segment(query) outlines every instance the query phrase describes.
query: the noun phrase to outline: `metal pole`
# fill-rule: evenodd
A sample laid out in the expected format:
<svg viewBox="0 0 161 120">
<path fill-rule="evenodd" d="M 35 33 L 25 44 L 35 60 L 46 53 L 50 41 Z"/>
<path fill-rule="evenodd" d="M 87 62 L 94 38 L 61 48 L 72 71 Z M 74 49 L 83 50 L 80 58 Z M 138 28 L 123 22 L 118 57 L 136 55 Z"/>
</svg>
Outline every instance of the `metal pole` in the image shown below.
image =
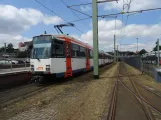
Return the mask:
<svg viewBox="0 0 161 120">
<path fill-rule="evenodd" d="M 5 51 L 4 51 L 6 55 L 6 43 L 4 43 Z"/>
<path fill-rule="evenodd" d="M 12 57 L 11 60 L 11 72 L 12 70 L 12 66 L 13 68 L 12 63 Z"/>
<path fill-rule="evenodd" d="M 160 62 L 159 63 L 160 59 L 159 46 L 159 40 L 158 38 L 157 45 L 158 57 L 157 65 L 159 68 Z"/>
<path fill-rule="evenodd" d="M 117 46 L 117 63 L 118 61 L 118 44 Z"/>
<path fill-rule="evenodd" d="M 155 50 L 155 65 L 157 65 L 157 54 Z"/>
<path fill-rule="evenodd" d="M 138 51 L 138 37 L 137 39 L 137 53 Z"/>
<path fill-rule="evenodd" d="M 116 35 L 114 35 L 114 58 L 114 62 L 116 62 L 116 48 L 115 47 L 116 47 L 115 43 L 116 45 Z"/>
<path fill-rule="evenodd" d="M 98 16 L 97 18 L 98 14 L 97 1 L 98 0 L 92 0 L 92 9 L 93 13 L 92 11 L 93 16 L 92 14 L 93 24 L 93 44 L 94 58 L 93 57 L 94 63 L 94 78 L 97 79 L 99 78 L 99 74 L 98 70 L 99 72 L 99 67 L 98 62 L 99 64 L 98 55 Z"/>
<path fill-rule="evenodd" d="M 26 57 L 25 59 L 25 71 L 26 69 Z"/>
</svg>

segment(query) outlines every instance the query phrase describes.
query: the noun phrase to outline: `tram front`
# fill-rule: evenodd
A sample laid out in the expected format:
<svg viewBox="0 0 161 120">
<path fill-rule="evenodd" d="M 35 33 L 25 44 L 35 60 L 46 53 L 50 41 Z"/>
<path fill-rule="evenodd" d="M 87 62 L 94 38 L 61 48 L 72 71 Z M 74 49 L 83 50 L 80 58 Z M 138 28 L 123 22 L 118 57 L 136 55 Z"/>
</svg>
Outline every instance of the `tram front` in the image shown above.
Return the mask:
<svg viewBox="0 0 161 120">
<path fill-rule="evenodd" d="M 50 35 L 39 35 L 41 36 L 37 36 L 33 37 L 33 47 L 32 49 L 30 62 L 31 72 L 33 75 L 37 75 L 38 76 L 43 77 L 47 74 L 51 74 L 50 68 L 51 64 L 51 50 L 52 40 L 52 36 Z"/>
</svg>

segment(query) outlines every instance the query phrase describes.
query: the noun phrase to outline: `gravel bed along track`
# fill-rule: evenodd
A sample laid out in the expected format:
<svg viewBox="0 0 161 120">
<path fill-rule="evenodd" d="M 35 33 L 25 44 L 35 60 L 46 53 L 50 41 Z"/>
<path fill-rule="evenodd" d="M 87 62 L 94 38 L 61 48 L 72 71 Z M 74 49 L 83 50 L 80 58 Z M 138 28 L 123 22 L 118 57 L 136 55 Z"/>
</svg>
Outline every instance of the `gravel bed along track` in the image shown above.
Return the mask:
<svg viewBox="0 0 161 120">
<path fill-rule="evenodd" d="M 114 66 L 110 69 L 111 64 L 110 66 L 106 66 L 102 68 L 101 67 L 100 73 L 101 71 L 100 80 L 93 80 L 93 76 L 91 72 L 85 74 L 81 76 L 72 78 L 72 80 L 68 80 L 65 82 L 58 83 L 51 87 L 39 93 L 33 95 L 9 105 L 0 109 L 0 119 L 4 120 L 7 119 L 16 120 L 20 119 L 27 120 L 39 120 L 45 119 L 64 120 L 73 120 L 77 119 L 84 120 L 82 119 L 89 120 L 93 120 L 100 119 L 104 118 L 105 112 L 107 111 L 109 103 L 108 102 L 110 101 L 109 97 L 111 94 L 111 92 L 113 84 L 113 80 L 114 79 L 109 77 L 114 75 L 114 74 L 117 68 Z M 107 76 L 110 78 L 103 78 L 105 77 L 103 76 Z"/>
</svg>

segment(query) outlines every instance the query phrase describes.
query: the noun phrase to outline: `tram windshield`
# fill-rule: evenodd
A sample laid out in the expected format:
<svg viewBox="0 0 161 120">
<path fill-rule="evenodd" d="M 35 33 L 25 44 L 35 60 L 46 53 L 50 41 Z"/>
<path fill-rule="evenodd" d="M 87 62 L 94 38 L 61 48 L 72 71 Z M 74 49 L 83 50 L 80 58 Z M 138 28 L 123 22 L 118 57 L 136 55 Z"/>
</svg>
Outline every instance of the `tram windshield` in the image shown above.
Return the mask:
<svg viewBox="0 0 161 120">
<path fill-rule="evenodd" d="M 51 57 L 51 36 L 48 36 L 44 35 L 46 36 L 42 36 L 34 37 L 33 40 L 33 47 L 31 57 L 33 59 L 46 59 Z"/>
</svg>

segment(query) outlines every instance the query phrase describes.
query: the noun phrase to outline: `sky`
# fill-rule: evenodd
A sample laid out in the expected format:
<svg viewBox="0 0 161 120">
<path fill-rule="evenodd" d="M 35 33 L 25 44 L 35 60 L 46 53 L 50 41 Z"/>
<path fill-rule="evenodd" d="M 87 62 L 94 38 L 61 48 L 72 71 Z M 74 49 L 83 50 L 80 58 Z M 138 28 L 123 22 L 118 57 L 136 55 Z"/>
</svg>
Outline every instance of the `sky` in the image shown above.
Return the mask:
<svg viewBox="0 0 161 120">
<path fill-rule="evenodd" d="M 13 43 L 14 47 L 18 47 L 19 42 L 31 41 L 33 37 L 44 33 L 45 30 L 49 34 L 57 34 L 56 30 L 54 29 L 54 25 L 65 23 L 73 21 L 78 20 L 78 18 L 87 18 L 88 16 L 77 12 L 67 8 L 65 4 L 69 6 L 72 5 L 92 2 L 92 0 L 62 0 L 66 3 L 64 4 L 61 0 L 37 0 L 48 8 L 54 12 L 48 10 L 34 0 L 0 0 L 0 47 L 4 45 L 4 43 Z M 100 50 L 108 51 L 112 51 L 113 49 L 114 34 L 116 34 L 116 41 L 120 51 L 125 51 L 137 51 L 137 37 L 139 50 L 144 49 L 148 51 L 152 51 L 152 49 L 155 45 L 156 40 L 159 38 L 161 39 L 161 10 L 157 10 L 153 11 L 139 13 L 135 14 L 130 14 L 118 15 L 116 19 L 113 17 L 98 18 L 99 47 Z M 63 28 L 64 33 L 68 34 L 92 46 L 93 41 L 92 22 L 92 18 L 81 21 L 73 22 L 76 27 L 69 27 Z M 123 4 L 126 4 L 130 2 L 130 0 L 119 0 L 118 3 L 114 1 L 98 4 L 98 15 L 104 15 L 116 13 L 120 12 L 123 8 Z M 129 11 L 141 10 L 146 9 L 157 8 L 161 7 L 161 0 L 132 0 Z M 73 8 L 81 11 L 91 16 L 92 14 L 92 5 L 85 5 L 83 6 L 77 6 L 73 7 Z M 127 11 L 127 7 L 126 9 L 123 11 Z"/>
</svg>

